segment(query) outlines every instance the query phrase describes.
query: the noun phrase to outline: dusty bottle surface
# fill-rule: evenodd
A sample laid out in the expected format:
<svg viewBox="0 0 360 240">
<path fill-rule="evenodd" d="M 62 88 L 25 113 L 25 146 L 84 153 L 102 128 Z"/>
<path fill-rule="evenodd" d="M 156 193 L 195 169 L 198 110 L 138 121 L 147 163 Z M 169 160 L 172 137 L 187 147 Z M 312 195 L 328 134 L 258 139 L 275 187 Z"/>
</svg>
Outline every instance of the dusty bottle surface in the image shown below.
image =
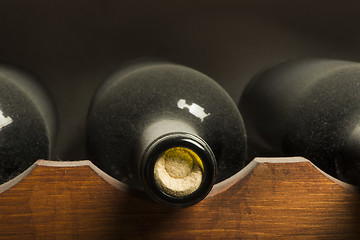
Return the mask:
<svg viewBox="0 0 360 240">
<path fill-rule="evenodd" d="M 344 181 L 355 184 L 359 184 L 360 176 L 360 144 L 360 64 L 346 61 L 323 59 L 305 59 L 285 62 L 260 73 L 251 81 L 245 90 L 239 104 L 239 108 L 244 117 L 245 124 L 255 155 L 288 156 L 300 155 L 307 158 L 327 173 Z"/>
<path fill-rule="evenodd" d="M 39 82 L 33 75 L 22 69 L 5 64 L 0 64 L 0 182 L 3 183 L 18 175 L 32 165 L 37 159 L 49 159 L 51 152 L 52 145 L 55 139 L 56 123 L 56 116 L 52 100 L 47 92 Z"/>
<path fill-rule="evenodd" d="M 179 207 L 189 206 L 198 202 L 206 196 L 215 182 L 221 181 L 233 175 L 245 165 L 246 143 L 245 132 L 241 116 L 232 100 L 224 90 L 214 81 L 207 76 L 195 70 L 175 64 L 160 62 L 142 62 L 125 67 L 111 76 L 100 88 L 95 96 L 88 116 L 87 133 L 87 149 L 90 159 L 105 172 L 123 182 L 135 188 L 144 190 L 156 201 L 168 206 Z"/>
</svg>

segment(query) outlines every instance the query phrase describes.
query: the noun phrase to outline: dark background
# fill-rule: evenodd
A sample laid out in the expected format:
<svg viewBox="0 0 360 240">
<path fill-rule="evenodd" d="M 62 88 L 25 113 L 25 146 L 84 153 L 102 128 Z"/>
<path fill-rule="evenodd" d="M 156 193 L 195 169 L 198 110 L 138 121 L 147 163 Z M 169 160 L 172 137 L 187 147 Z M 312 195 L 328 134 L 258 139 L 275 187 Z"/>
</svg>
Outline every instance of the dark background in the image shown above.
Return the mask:
<svg viewBox="0 0 360 240">
<path fill-rule="evenodd" d="M 57 1 L 39 0 L 0 0 L 0 61 L 20 65 L 32 71 L 42 79 L 53 95 L 58 108 L 60 121 L 58 139 L 52 159 L 73 160 L 86 158 L 84 148 L 85 128 L 85 119 L 90 100 L 96 88 L 105 77 L 126 61 L 142 57 L 159 57 L 194 68 L 208 75 L 220 83 L 237 103 L 246 83 L 260 70 L 288 58 L 309 57 L 324 57 L 360 61 L 360 4 L 355 1 L 287 1 L 283 0 L 269 1 L 252 0 L 192 1 L 179 0 L 165 1 L 66 0 Z"/>
</svg>

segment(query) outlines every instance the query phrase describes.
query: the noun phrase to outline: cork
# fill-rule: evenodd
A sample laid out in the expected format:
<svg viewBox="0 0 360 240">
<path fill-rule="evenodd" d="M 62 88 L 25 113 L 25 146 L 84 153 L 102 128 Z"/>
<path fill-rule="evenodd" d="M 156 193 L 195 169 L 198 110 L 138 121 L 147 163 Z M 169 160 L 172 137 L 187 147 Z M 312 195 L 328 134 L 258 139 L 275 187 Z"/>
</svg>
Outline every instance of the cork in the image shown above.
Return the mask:
<svg viewBox="0 0 360 240">
<path fill-rule="evenodd" d="M 202 181 L 203 175 L 202 164 L 200 159 L 195 153 L 188 149 L 180 147 L 176 147 L 168 150 L 156 161 L 154 169 L 154 173 L 155 181 L 159 188 L 165 193 L 175 197 L 181 197 L 186 196 L 192 193 L 198 189 Z"/>
</svg>

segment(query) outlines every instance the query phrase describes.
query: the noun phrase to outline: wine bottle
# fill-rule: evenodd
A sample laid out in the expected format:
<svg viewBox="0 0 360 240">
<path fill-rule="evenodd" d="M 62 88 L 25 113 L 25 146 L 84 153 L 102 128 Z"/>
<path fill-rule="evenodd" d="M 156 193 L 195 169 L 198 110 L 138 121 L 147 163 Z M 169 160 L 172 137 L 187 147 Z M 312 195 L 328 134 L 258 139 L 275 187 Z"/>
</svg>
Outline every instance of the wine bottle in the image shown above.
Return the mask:
<svg viewBox="0 0 360 240">
<path fill-rule="evenodd" d="M 225 91 L 214 81 L 207 76 L 193 69 L 172 63 L 160 62 L 141 61 L 127 66 L 118 71 L 105 81 L 94 96 L 88 115 L 87 132 L 87 150 L 89 158 L 100 168 L 113 177 L 135 189 L 147 192 L 157 203 L 173 207 L 183 207 L 195 204 L 203 199 L 211 189 L 214 183 L 221 181 L 231 176 L 238 171 L 245 165 L 246 146 L 246 137 L 242 119 L 236 105 Z"/>
<path fill-rule="evenodd" d="M 56 124 L 56 118 L 55 109 L 51 99 L 45 89 L 33 75 L 23 69 L 5 64 L 0 64 L 0 183 L 3 183 L 13 178 L 28 168 L 38 159 L 49 159 L 51 152 L 53 143 L 55 138 Z"/>
<path fill-rule="evenodd" d="M 285 62 L 260 73 L 252 79 L 246 88 L 240 100 L 239 107 L 243 115 L 249 138 L 257 155 L 267 155 L 290 156 L 299 155 L 307 158 L 325 172 L 344 181 L 355 184 L 360 183 L 360 89 L 360 64 L 347 61 L 323 59 L 303 59 Z"/>
</svg>

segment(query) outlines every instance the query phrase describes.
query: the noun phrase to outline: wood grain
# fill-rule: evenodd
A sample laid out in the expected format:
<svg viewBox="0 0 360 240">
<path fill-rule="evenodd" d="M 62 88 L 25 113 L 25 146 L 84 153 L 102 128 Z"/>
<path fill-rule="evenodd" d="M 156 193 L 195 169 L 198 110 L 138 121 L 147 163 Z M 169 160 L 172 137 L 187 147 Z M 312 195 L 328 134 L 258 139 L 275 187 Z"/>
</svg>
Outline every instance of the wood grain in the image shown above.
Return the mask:
<svg viewBox="0 0 360 240">
<path fill-rule="evenodd" d="M 0 194 L 0 239 L 230 239 L 360 239 L 360 202 L 359 195 L 351 190 L 351 186 L 342 184 L 322 173 L 308 161 L 297 158 L 293 159 L 256 159 L 246 168 L 232 178 L 215 186 L 210 196 L 195 206 L 183 209 L 171 209 L 160 206 L 146 198 L 132 195 L 125 185 L 108 176 L 88 161 L 73 163 L 69 162 L 63 163 L 44 161 L 39 161 L 29 171 L 28 175 L 15 179 L 20 183 L 1 186 L 0 190 L 12 187 Z"/>
</svg>

